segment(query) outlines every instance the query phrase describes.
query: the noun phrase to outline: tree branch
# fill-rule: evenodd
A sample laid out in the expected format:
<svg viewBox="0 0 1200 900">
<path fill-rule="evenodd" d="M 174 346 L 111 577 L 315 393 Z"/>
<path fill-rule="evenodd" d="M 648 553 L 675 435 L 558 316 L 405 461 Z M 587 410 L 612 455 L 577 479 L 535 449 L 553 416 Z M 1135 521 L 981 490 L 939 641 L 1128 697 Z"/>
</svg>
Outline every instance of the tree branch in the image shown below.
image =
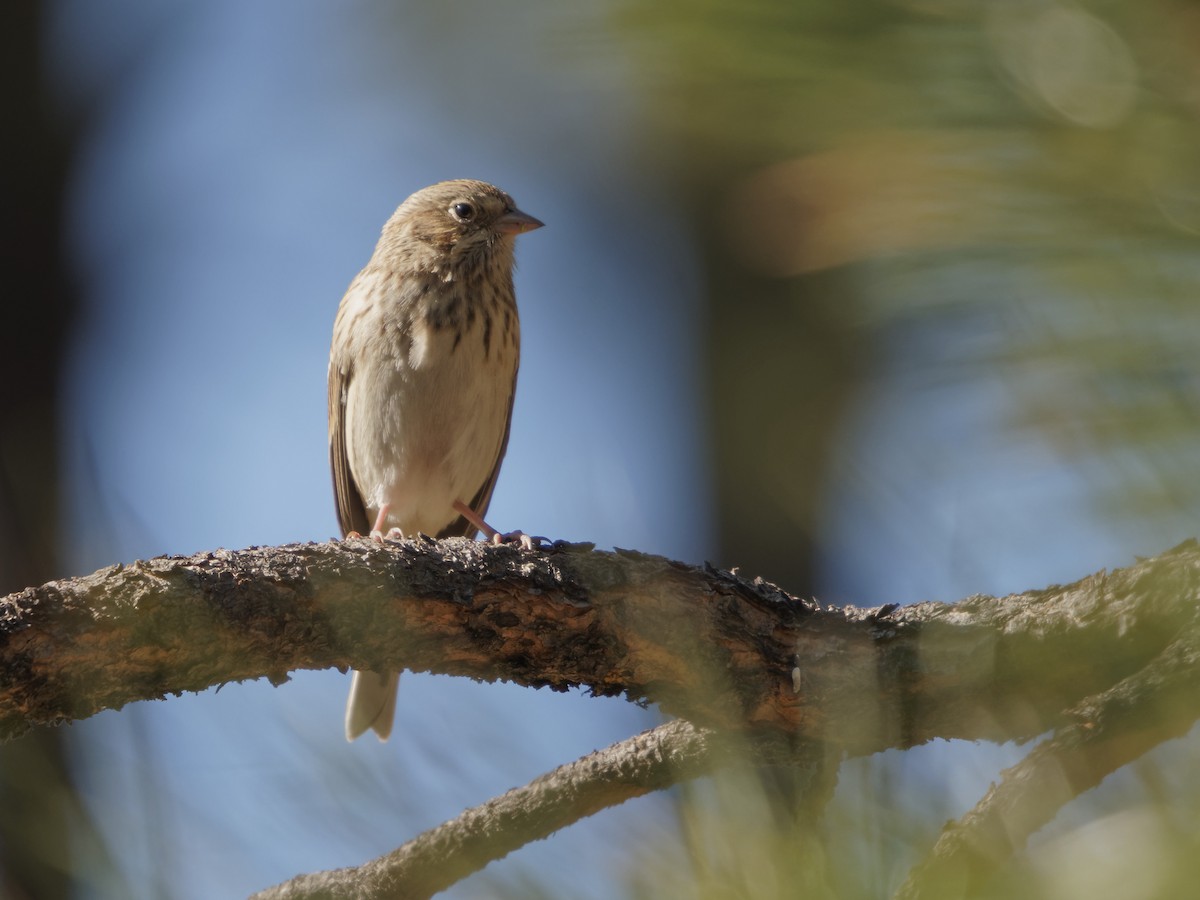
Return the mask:
<svg viewBox="0 0 1200 900">
<path fill-rule="evenodd" d="M 421 539 L 381 544 L 360 540 L 209 553 L 139 562 L 33 588 L 0 600 L 0 737 L 139 700 L 264 675 L 277 684 L 296 668 L 404 668 L 629 697 L 718 732 L 761 760 L 809 763 L 834 749 L 857 755 L 942 738 L 1011 740 L 1059 729 L 942 838 L 901 894 L 921 897 L 956 878 L 982 879 L 1065 802 L 1162 740 L 1180 733 L 1200 715 L 1197 686 L 1200 549 L 1194 541 L 1121 570 L 1007 598 L 972 597 L 953 605 L 835 609 L 793 599 L 770 584 L 628 551 L 597 553 L 588 545 L 559 544 L 531 551 L 466 541 Z M 429 894 L 526 843 L 606 806 L 695 775 L 716 764 L 711 735 L 679 721 L 585 758 L 447 823 L 367 866 L 294 880 L 263 896 L 412 896 Z"/>
<path fill-rule="evenodd" d="M 1144 667 L 1190 622 L 1200 601 L 1200 548 L 1192 541 L 1160 557 L 1074 583 L 999 599 L 977 596 L 953 605 L 928 603 L 902 609 L 833 609 L 799 601 L 766 583 L 629 551 L 596 552 L 588 545 L 559 544 L 533 551 L 469 541 L 416 539 L 382 544 L 361 540 L 207 553 L 133 563 L 23 591 L 0 600 L 0 737 L 133 702 L 256 676 L 282 682 L 293 668 L 357 667 L 438 672 L 557 689 L 584 686 L 594 693 L 657 703 L 665 712 L 700 725 L 831 742 L 856 755 L 938 738 L 1025 739 L 1066 722 L 1063 711 Z"/>
<path fill-rule="evenodd" d="M 738 751 L 731 745 L 716 739 L 713 734 L 681 721 L 674 721 L 586 756 L 471 810 L 421 835 L 396 850 L 362 866 L 304 875 L 254 895 L 254 900 L 306 900 L 353 897 L 357 900 L 384 900 L 388 898 L 425 899 L 526 844 L 541 839 L 600 810 L 707 773 Z"/>
</svg>

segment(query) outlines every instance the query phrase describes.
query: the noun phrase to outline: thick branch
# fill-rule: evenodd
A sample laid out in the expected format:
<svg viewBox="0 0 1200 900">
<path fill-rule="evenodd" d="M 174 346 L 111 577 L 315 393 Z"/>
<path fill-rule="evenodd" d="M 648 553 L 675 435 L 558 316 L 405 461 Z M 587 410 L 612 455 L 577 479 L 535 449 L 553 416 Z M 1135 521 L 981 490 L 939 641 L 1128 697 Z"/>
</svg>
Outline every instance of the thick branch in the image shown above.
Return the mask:
<svg viewBox="0 0 1200 900">
<path fill-rule="evenodd" d="M 1189 622 L 1200 600 L 1200 549 L 1192 542 L 1161 557 L 1069 585 L 1004 598 L 972 597 L 956 605 L 924 604 L 899 610 L 824 609 L 791 598 L 770 585 L 642 554 L 562 545 L 531 551 L 459 540 L 376 543 L 356 540 L 155 559 L 26 590 L 0 601 L 0 736 L 11 736 L 32 725 L 83 717 L 133 701 L 264 675 L 279 683 L 292 668 L 406 668 L 561 689 L 583 684 L 595 693 L 655 701 L 667 712 L 703 726 L 759 730 L 833 742 L 856 754 L 940 738 L 1027 738 L 1064 722 L 1062 711 L 1139 670 Z"/>
</svg>

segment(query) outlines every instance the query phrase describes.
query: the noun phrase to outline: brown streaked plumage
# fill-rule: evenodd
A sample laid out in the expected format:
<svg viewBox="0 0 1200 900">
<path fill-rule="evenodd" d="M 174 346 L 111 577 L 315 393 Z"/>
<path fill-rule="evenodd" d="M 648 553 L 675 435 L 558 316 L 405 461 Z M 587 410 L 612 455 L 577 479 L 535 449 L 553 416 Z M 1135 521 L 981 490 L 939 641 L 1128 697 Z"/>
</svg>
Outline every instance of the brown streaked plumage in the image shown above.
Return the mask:
<svg viewBox="0 0 1200 900">
<path fill-rule="evenodd" d="M 482 181 L 460 180 L 437 183 L 410 196 L 386 223 L 372 258 L 348 287 L 335 319 L 329 370 L 329 440 L 337 512 L 342 534 L 396 531 L 406 535 L 472 536 L 487 512 L 508 440 L 519 355 L 519 326 L 512 279 L 514 236 L 543 225 L 518 209 L 506 193 Z M 350 741 L 370 727 L 385 741 L 391 730 L 398 675 L 355 671 L 347 708 L 346 733 Z M 470 521 L 454 505 L 469 507 Z"/>
</svg>

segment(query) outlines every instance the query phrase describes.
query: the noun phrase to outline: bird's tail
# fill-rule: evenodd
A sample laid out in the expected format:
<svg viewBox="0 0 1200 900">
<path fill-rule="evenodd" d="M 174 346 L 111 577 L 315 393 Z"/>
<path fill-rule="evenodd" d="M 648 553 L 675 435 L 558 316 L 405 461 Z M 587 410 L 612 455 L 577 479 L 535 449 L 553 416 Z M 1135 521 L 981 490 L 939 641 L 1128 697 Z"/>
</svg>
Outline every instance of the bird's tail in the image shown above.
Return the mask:
<svg viewBox="0 0 1200 900">
<path fill-rule="evenodd" d="M 399 673 L 380 673 L 369 671 L 354 671 L 346 712 L 345 731 L 347 740 L 352 741 L 369 729 L 374 729 L 380 741 L 386 741 L 392 731 L 399 678 Z"/>
</svg>

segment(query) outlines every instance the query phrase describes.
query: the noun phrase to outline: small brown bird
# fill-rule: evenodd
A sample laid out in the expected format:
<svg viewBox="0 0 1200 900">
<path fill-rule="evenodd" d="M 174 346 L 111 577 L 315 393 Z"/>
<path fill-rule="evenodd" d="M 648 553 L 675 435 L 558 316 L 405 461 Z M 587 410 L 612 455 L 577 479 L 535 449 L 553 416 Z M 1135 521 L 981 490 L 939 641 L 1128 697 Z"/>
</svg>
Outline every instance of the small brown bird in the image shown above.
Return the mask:
<svg viewBox="0 0 1200 900">
<path fill-rule="evenodd" d="M 484 521 L 508 441 L 519 358 L 519 323 L 512 278 L 514 237 L 544 224 L 517 208 L 509 194 L 481 181 L 457 180 L 435 184 L 410 196 L 386 223 L 371 260 L 348 287 L 335 319 L 328 378 L 330 456 L 339 524 L 344 536 L 354 533 L 449 536 L 498 535 Z M 348 741 L 370 728 L 386 741 L 392 726 L 399 674 L 355 671 L 344 721 Z"/>
</svg>

